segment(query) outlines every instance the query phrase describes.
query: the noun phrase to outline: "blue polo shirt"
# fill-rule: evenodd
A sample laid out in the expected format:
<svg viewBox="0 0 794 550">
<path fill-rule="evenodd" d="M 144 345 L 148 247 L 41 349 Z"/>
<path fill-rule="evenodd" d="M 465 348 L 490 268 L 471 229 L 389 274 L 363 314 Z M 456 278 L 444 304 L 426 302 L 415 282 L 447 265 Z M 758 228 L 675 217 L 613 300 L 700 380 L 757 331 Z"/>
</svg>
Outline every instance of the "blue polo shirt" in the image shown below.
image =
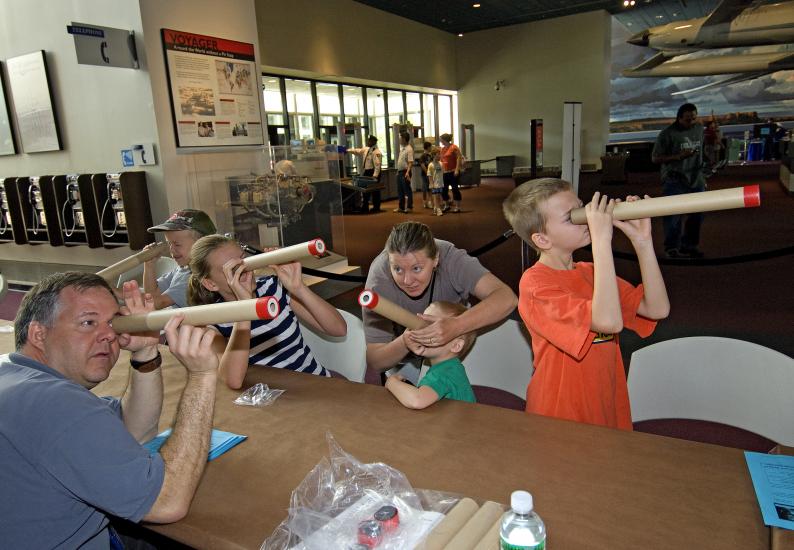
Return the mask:
<svg viewBox="0 0 794 550">
<path fill-rule="evenodd" d="M 0 362 L 0 504 L 0 546 L 11 548 L 66 548 L 109 549 L 108 516 L 116 516 L 137 522 L 148 512 L 159 494 L 164 479 L 164 464 L 159 454 L 152 456 L 138 444 L 122 423 L 120 401 L 112 398 L 101 398 L 52 369 L 24 355 L 13 353 Z"/>
</svg>

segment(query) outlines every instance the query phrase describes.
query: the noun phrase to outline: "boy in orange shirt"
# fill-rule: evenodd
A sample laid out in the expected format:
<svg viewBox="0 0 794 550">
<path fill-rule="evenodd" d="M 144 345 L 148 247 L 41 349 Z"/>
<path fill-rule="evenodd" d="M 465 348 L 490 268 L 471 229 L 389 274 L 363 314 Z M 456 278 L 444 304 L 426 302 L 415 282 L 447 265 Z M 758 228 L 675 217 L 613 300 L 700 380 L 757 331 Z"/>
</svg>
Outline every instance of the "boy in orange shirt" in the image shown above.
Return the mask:
<svg viewBox="0 0 794 550">
<path fill-rule="evenodd" d="M 531 335 L 536 370 L 528 387 L 526 411 L 586 423 L 631 430 L 632 426 L 626 379 L 618 342 L 618 334 L 625 326 L 645 338 L 651 334 L 658 319 L 665 318 L 669 312 L 669 301 L 652 243 L 650 219 L 619 221 L 613 219 L 612 214 L 616 201 L 596 192 L 586 208 L 587 225 L 572 224 L 570 217 L 571 210 L 583 206 L 568 182 L 550 177 L 527 182 L 516 188 L 503 203 L 504 214 L 516 233 L 539 253 L 539 260 L 523 274 L 519 287 L 519 312 Z M 621 230 L 630 240 L 636 252 L 643 283 L 636 287 L 616 276 L 611 246 L 613 226 Z M 573 262 L 572 255 L 574 250 L 592 244 L 593 262 Z M 635 196 L 629 196 L 628 201 L 641 200 Z"/>
</svg>

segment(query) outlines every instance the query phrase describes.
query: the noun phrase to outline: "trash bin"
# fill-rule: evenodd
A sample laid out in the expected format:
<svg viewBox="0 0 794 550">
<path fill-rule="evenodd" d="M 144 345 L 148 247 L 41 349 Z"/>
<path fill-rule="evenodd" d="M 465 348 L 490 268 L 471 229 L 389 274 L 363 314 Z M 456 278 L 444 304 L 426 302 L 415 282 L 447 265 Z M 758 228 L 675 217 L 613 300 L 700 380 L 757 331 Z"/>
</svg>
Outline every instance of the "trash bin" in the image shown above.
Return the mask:
<svg viewBox="0 0 794 550">
<path fill-rule="evenodd" d="M 511 177 L 515 166 L 515 155 L 510 155 L 506 156 L 496 156 L 496 172 L 497 177 Z"/>
</svg>

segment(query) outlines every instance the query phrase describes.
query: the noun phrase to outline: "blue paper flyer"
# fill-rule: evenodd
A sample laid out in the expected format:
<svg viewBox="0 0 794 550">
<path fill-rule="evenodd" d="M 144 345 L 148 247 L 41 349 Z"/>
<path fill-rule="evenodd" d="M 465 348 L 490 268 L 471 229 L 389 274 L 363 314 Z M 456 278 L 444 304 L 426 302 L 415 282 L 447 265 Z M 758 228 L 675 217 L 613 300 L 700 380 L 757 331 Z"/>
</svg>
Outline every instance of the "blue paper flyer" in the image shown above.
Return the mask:
<svg viewBox="0 0 794 550">
<path fill-rule="evenodd" d="M 212 431 L 208 456 L 208 461 L 211 461 L 230 449 L 247 438 L 247 436 L 240 435 L 214 429 Z M 172 430 L 168 429 L 151 440 L 142 445 L 149 450 L 150 454 L 156 454 L 171 434 Z"/>
<path fill-rule="evenodd" d="M 771 526 L 794 529 L 794 456 L 766 454 L 750 452 L 745 452 L 747 463 L 765 524 Z"/>
</svg>

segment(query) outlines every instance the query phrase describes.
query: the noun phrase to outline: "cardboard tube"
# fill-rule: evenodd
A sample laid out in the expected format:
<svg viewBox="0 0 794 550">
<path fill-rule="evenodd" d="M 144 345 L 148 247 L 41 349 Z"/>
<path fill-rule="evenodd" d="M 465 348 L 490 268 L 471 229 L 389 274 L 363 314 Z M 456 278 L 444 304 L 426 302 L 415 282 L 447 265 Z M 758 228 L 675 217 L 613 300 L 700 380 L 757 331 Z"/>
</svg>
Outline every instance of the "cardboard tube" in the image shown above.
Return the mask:
<svg viewBox="0 0 794 550">
<path fill-rule="evenodd" d="M 132 333 L 148 331 L 161 330 L 172 317 L 178 314 L 182 314 L 186 317 L 182 323 L 197 326 L 242 321 L 274 319 L 279 313 L 280 307 L 276 297 L 268 296 L 260 298 L 195 306 L 183 308 L 158 310 L 145 314 L 139 314 L 115 317 L 112 323 L 113 329 L 118 333 Z"/>
<path fill-rule="evenodd" d="M 500 519 L 504 511 L 503 506 L 495 502 L 487 501 L 477 511 L 463 526 L 444 548 L 444 550 L 472 550 L 496 521 Z M 498 542 L 498 534 L 496 539 L 493 542 Z"/>
<path fill-rule="evenodd" d="M 417 550 L 442 550 L 457 533 L 462 526 L 473 516 L 478 509 L 476 502 L 467 497 L 462 499 L 453 507 L 433 530 L 429 534 L 425 540 L 417 546 Z"/>
<path fill-rule="evenodd" d="M 412 330 L 421 329 L 429 324 L 402 307 L 386 299 L 381 297 L 373 290 L 366 289 L 360 293 L 358 301 L 361 306 L 371 310 L 380 315 L 400 325 Z"/>
<path fill-rule="evenodd" d="M 309 256 L 320 256 L 324 254 L 326 250 L 325 242 L 320 239 L 314 239 L 314 240 L 290 246 L 276 250 L 255 255 L 243 259 L 243 263 L 248 271 L 258 269 L 272 265 L 278 265 L 291 262 Z"/>
<path fill-rule="evenodd" d="M 480 540 L 474 547 L 473 550 L 500 550 L 500 540 L 501 516 L 496 519 Z"/>
<path fill-rule="evenodd" d="M 122 260 L 98 272 L 97 275 L 108 281 L 111 285 L 115 286 L 120 275 L 147 261 L 168 253 L 169 247 L 168 242 L 161 242 L 151 248 L 145 249 Z"/>
<path fill-rule="evenodd" d="M 760 189 L 758 185 L 727 189 L 645 199 L 639 201 L 618 203 L 613 210 L 613 218 L 617 220 L 628 220 L 652 217 L 741 208 L 755 207 L 760 206 Z M 587 224 L 585 207 L 571 210 L 571 221 L 576 224 Z"/>
</svg>

